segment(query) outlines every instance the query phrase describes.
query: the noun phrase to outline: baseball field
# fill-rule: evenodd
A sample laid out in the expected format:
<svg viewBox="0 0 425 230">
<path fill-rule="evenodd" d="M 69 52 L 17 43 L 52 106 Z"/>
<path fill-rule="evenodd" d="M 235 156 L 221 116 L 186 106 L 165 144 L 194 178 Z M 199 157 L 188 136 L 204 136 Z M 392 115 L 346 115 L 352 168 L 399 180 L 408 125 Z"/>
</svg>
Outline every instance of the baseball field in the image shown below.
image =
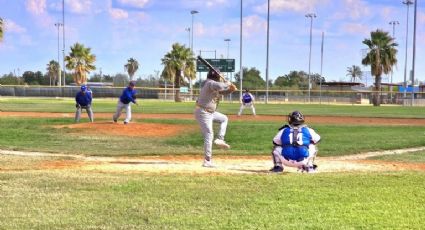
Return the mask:
<svg viewBox="0 0 425 230">
<path fill-rule="evenodd" d="M 139 100 L 140 106 L 133 106 L 133 122 L 127 125 L 112 122 L 112 115 L 115 110 L 116 99 L 94 99 L 95 122 L 89 124 L 86 113 L 79 124 L 74 123 L 75 104 L 73 99 L 31 98 L 16 98 L 0 97 L 0 229 L 423 229 L 425 222 L 425 109 L 421 107 L 296 104 L 256 104 L 257 117 L 247 114 L 238 118 L 239 103 L 220 103 L 219 110 L 230 117 L 225 140 L 232 146 L 230 150 L 212 149 L 216 168 L 202 168 L 203 142 L 198 125 L 193 116 L 194 102 L 177 103 L 154 100 Z M 285 168 L 284 174 L 273 174 L 268 171 L 273 165 L 270 155 L 273 137 L 286 121 L 286 115 L 295 109 L 304 112 L 307 124 L 315 129 L 322 137 L 316 162 L 319 167 L 318 173 L 308 174 Z"/>
</svg>

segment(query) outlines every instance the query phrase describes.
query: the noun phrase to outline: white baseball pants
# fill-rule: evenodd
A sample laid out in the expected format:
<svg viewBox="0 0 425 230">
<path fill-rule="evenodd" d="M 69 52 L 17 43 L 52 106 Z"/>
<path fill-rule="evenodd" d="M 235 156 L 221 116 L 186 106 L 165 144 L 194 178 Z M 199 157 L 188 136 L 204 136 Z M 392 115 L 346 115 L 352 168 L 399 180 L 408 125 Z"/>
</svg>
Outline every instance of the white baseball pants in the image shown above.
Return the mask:
<svg viewBox="0 0 425 230">
<path fill-rule="evenodd" d="M 198 122 L 199 123 L 204 140 L 204 153 L 206 159 L 211 159 L 212 155 L 212 145 L 214 136 L 213 129 L 213 122 L 216 122 L 220 123 L 218 134 L 217 138 L 223 140 L 226 133 L 227 126 L 228 120 L 227 116 L 221 113 L 217 112 L 212 113 L 208 112 L 201 108 L 197 108 L 195 111 L 195 117 Z"/>
<path fill-rule="evenodd" d="M 113 119 L 114 121 L 118 119 L 119 118 L 121 114 L 123 109 L 125 109 L 126 115 L 126 117 L 124 121 L 125 122 L 127 123 L 130 122 L 131 118 L 131 107 L 130 103 L 126 104 L 125 104 L 120 101 L 118 101 L 116 113 L 113 115 Z"/>
<path fill-rule="evenodd" d="M 240 116 L 245 108 L 251 108 L 253 116 L 254 115 L 256 115 L 256 113 L 254 105 L 251 103 L 245 103 L 247 104 L 242 104 L 240 107 L 240 109 L 238 113 L 238 116 Z"/>
</svg>

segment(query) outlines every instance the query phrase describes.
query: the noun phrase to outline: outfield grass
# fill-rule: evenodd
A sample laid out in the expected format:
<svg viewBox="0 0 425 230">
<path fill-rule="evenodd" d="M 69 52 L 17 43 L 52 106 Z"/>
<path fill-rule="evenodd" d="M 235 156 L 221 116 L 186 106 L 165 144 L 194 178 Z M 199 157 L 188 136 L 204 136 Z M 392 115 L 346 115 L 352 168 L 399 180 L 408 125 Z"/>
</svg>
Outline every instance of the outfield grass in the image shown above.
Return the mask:
<svg viewBox="0 0 425 230">
<path fill-rule="evenodd" d="M 424 213 L 425 191 L 422 187 L 425 177 L 425 173 L 358 173 L 322 174 L 244 175 L 208 176 L 176 175 L 114 174 L 64 170 L 47 172 L 43 171 L 0 172 L 0 218 L 1 228 L 8 229 L 422 229 L 425 223 Z"/>
<path fill-rule="evenodd" d="M 425 118 L 425 107 L 395 106 L 384 106 L 378 107 L 359 105 L 332 105 L 324 104 L 320 105 L 316 104 L 262 104 L 260 103 L 256 105 L 257 113 L 261 115 L 286 115 L 294 110 L 300 110 L 306 115 L 333 116 L 375 117 L 419 118 Z M 4 111 L 23 111 L 46 112 L 75 112 L 75 101 L 70 98 L 27 98 L 8 97 L 4 98 L 0 98 L 0 108 Z M 193 113 L 194 106 L 194 102 L 190 102 L 176 103 L 168 101 L 152 100 L 139 99 L 140 106 L 133 106 L 132 108 L 135 113 Z M 94 98 L 93 106 L 94 112 L 115 112 L 117 99 L 98 99 Z M 237 114 L 239 107 L 239 103 L 233 103 L 221 102 L 218 109 L 225 114 Z"/>
</svg>

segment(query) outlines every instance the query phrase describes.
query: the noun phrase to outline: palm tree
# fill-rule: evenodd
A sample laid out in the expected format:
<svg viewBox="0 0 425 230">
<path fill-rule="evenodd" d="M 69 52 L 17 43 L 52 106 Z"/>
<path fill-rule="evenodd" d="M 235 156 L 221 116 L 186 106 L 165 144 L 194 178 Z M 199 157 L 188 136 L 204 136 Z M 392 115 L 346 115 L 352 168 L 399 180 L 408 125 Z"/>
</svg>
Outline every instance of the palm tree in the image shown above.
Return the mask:
<svg viewBox="0 0 425 230">
<path fill-rule="evenodd" d="M 371 38 L 363 40 L 363 44 L 368 45 L 369 51 L 362 61 L 363 65 L 371 65 L 371 73 L 375 78 L 375 94 L 373 100 L 374 106 L 379 106 L 381 99 L 380 97 L 382 74 L 387 74 L 391 72 L 394 65 L 397 64 L 397 57 L 396 59 L 397 51 L 396 47 L 398 44 L 394 42 L 394 39 L 388 33 L 378 29 L 378 30 L 371 32 Z"/>
<path fill-rule="evenodd" d="M 172 46 L 172 50 L 165 55 L 161 60 L 164 67 L 163 72 L 162 70 L 161 76 L 165 79 L 170 81 L 174 80 L 175 90 L 175 102 L 180 102 L 181 101 L 179 88 L 181 83 L 183 83 L 184 78 L 192 79 L 192 80 L 196 78 L 195 63 L 195 59 L 193 54 L 190 49 L 185 47 L 185 46 L 175 42 Z"/>
<path fill-rule="evenodd" d="M 68 56 L 65 57 L 66 65 L 67 70 L 74 70 L 73 77 L 74 75 L 74 80 L 77 85 L 85 84 L 87 81 L 87 73 L 96 69 L 97 68 L 93 65 L 96 60 L 96 56 L 90 53 L 92 48 L 87 48 L 83 45 L 79 43 L 75 43 L 71 48 L 71 51 Z"/>
<path fill-rule="evenodd" d="M 0 41 L 2 41 L 3 37 L 4 25 L 3 20 L 4 19 L 0 18 Z"/>
<path fill-rule="evenodd" d="M 357 77 L 360 81 L 362 78 L 362 76 L 363 74 L 359 66 L 353 65 L 351 66 L 353 67 L 347 67 L 347 72 L 346 76 L 349 76 L 351 78 L 351 82 L 355 82 Z"/>
<path fill-rule="evenodd" d="M 137 60 L 133 58 L 132 58 L 128 59 L 127 65 L 126 63 L 124 66 L 125 70 L 127 71 L 130 77 L 130 81 L 134 80 L 133 79 L 133 77 L 135 73 L 138 69 L 139 68 L 139 64 Z"/>
<path fill-rule="evenodd" d="M 49 72 L 47 73 L 50 78 L 50 85 L 52 85 L 52 77 L 53 79 L 53 85 L 57 85 L 57 79 L 59 79 L 60 67 L 60 66 L 58 62 L 54 60 L 51 60 L 47 66 L 46 70 Z"/>
</svg>

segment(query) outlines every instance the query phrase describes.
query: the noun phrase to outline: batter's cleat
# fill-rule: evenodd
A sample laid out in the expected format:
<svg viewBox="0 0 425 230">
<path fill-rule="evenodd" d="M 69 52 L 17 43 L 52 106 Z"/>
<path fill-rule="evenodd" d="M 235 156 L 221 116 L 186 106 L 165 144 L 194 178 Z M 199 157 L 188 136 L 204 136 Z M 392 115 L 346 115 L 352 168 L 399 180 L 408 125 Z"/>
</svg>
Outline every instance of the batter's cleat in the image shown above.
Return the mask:
<svg viewBox="0 0 425 230">
<path fill-rule="evenodd" d="M 229 146 L 224 140 L 219 139 L 215 139 L 214 142 L 214 144 L 221 148 L 225 149 L 229 149 L 230 148 L 230 144 Z"/>
<path fill-rule="evenodd" d="M 273 168 L 268 171 L 272 172 L 277 173 L 283 172 L 283 167 L 279 166 L 274 166 Z"/>
<path fill-rule="evenodd" d="M 127 125 L 129 123 L 125 121 L 124 120 L 124 125 Z"/>
<path fill-rule="evenodd" d="M 213 161 L 210 160 L 204 160 L 203 164 L 201 165 L 204 167 L 212 168 L 216 166 L 211 162 Z"/>
<path fill-rule="evenodd" d="M 113 119 L 113 122 L 116 123 L 117 123 L 117 119 Z"/>
</svg>

